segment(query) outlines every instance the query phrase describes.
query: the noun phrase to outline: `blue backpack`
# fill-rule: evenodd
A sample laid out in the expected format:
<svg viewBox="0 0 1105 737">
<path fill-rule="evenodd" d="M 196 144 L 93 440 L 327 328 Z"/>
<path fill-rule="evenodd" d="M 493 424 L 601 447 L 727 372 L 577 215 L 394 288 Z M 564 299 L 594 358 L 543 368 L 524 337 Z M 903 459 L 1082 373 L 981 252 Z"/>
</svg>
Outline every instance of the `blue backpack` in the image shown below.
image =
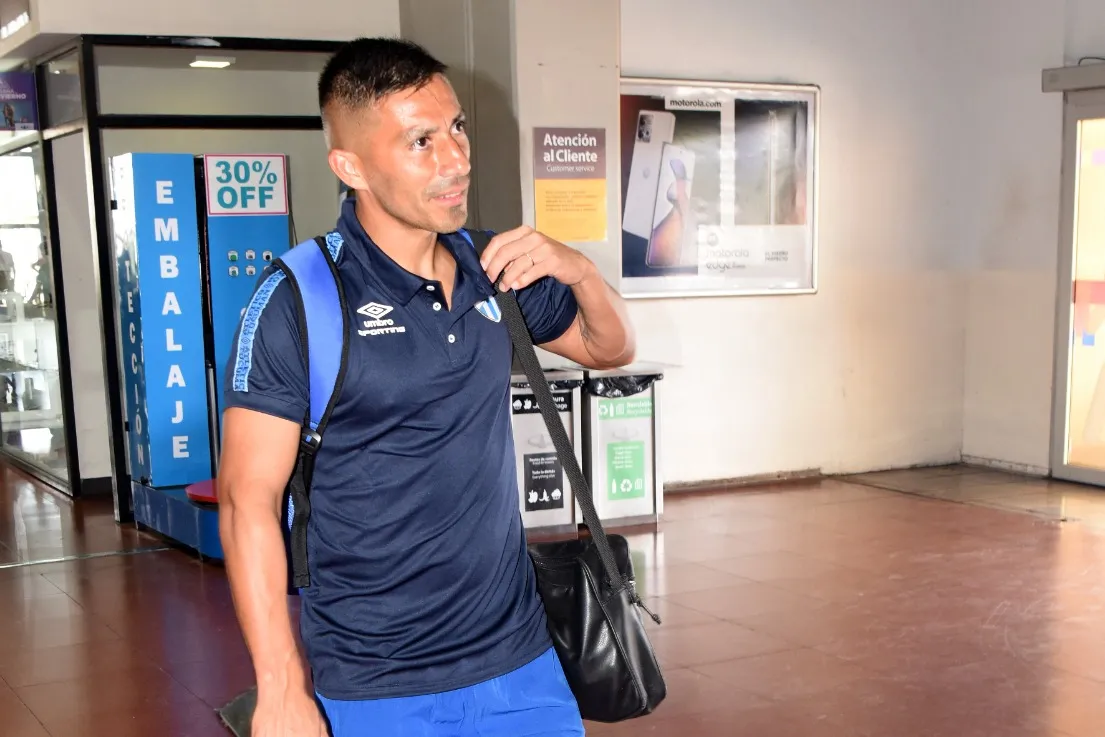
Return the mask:
<svg viewBox="0 0 1105 737">
<path fill-rule="evenodd" d="M 284 513 L 286 522 L 285 544 L 289 562 L 291 592 L 311 586 L 307 557 L 307 530 L 311 507 L 310 490 L 316 456 L 345 378 L 347 363 L 350 327 L 347 317 L 347 303 L 335 262 L 343 240 L 338 233 L 332 232 L 299 244 L 274 261 L 274 266 L 283 272 L 297 297 L 302 351 L 309 378 L 309 409 L 303 423 L 297 461 L 285 493 Z M 490 242 L 490 234 L 480 231 L 469 232 L 463 229 L 458 231 L 480 255 Z"/>
</svg>

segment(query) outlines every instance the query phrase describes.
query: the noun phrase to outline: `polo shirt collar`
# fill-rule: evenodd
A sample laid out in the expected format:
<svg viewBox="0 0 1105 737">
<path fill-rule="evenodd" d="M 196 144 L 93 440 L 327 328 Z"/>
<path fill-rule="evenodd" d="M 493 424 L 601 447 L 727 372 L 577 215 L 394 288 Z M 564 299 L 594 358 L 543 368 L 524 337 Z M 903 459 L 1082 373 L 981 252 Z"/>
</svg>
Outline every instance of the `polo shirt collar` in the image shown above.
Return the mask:
<svg viewBox="0 0 1105 737">
<path fill-rule="evenodd" d="M 354 197 L 348 197 L 343 201 L 337 229 L 345 242 L 344 254 L 348 254 L 373 275 L 398 303 L 407 305 L 419 291 L 423 290 L 430 281 L 408 271 L 394 261 L 372 241 L 357 218 Z M 474 249 L 460 233 L 440 234 L 439 239 L 450 251 L 459 267 L 458 279 L 454 287 L 453 303 L 471 298 L 471 305 L 495 294 L 495 288 L 484 271 Z"/>
</svg>

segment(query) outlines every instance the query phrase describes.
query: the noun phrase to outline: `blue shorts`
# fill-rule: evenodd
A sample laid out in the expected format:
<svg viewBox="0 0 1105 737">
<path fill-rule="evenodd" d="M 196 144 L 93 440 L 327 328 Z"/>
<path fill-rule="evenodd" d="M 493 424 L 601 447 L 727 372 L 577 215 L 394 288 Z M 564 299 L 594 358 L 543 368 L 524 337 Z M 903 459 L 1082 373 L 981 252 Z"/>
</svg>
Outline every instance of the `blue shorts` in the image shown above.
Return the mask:
<svg viewBox="0 0 1105 737">
<path fill-rule="evenodd" d="M 568 685 L 555 650 L 551 648 L 535 660 L 510 673 L 466 688 L 430 695 L 375 700 L 335 701 L 318 696 L 334 737 L 375 737 L 381 735 L 403 737 L 582 737 L 585 733 L 576 701 Z"/>
</svg>

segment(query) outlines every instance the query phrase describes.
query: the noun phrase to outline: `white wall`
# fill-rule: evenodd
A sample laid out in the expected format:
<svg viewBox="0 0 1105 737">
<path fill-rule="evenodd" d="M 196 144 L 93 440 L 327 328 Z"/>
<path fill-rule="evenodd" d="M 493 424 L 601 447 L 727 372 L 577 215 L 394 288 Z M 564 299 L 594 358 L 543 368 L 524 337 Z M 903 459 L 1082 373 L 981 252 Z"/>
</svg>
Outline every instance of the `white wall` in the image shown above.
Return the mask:
<svg viewBox="0 0 1105 737">
<path fill-rule="evenodd" d="M 1105 4 L 1097 0 L 1066 0 L 1065 47 L 1065 56 L 1066 64 L 1076 64 L 1080 58 L 1088 56 L 1105 57 Z"/>
<path fill-rule="evenodd" d="M 684 0 L 675 11 L 663 0 L 622 0 L 622 61 L 624 75 L 818 83 L 822 87 L 820 293 L 811 297 L 637 301 L 631 308 L 641 334 L 641 358 L 674 361 L 683 366 L 667 373 L 664 433 L 666 476 L 678 482 L 814 469 L 832 473 L 959 460 L 966 436 L 980 455 L 1037 457 L 1039 418 L 1046 420 L 1051 297 L 1058 187 L 1059 102 L 1039 92 L 1039 71 L 1062 61 L 1065 24 L 1061 0 L 1016 0 L 978 4 L 965 18 L 962 3 L 864 0 L 843 4 L 801 0 L 775 2 Z M 999 396 L 1010 408 L 995 413 Z M 964 396 L 972 410 L 964 421 Z M 1025 329 L 1030 339 L 1010 334 Z"/>
<path fill-rule="evenodd" d="M 1015 23 L 1003 25 L 1005 49 L 992 56 L 988 71 L 993 82 L 984 86 L 980 104 L 989 106 L 995 118 L 1009 121 L 980 143 L 978 154 L 987 168 L 979 172 L 979 185 L 991 191 L 984 229 L 980 228 L 977 265 L 970 282 L 967 340 L 964 455 L 1040 471 L 1049 467 L 1058 250 L 1062 96 L 1038 94 L 1041 68 L 1072 64 L 1087 56 L 1105 57 L 1105 3 L 1095 0 L 1040 1 L 1016 3 Z"/>
<path fill-rule="evenodd" d="M 53 148 L 59 242 L 53 246 L 60 250 L 68 331 L 68 346 L 72 378 L 74 414 L 80 477 L 85 479 L 110 477 L 112 471 L 107 391 L 104 373 L 103 341 L 100 320 L 99 297 L 100 279 L 92 230 L 85 137 L 81 132 L 53 140 Z"/>
<path fill-rule="evenodd" d="M 362 35 L 382 35 L 399 33 L 398 0 L 364 0 L 360 2 L 341 0 L 194 0 L 176 3 L 141 0 L 38 0 L 35 12 L 39 32 L 63 34 L 105 34 L 196 35 L 333 40 L 342 40 Z"/>
<path fill-rule="evenodd" d="M 974 141 L 968 193 L 977 209 L 968 235 L 972 251 L 967 310 L 963 453 L 970 460 L 982 460 L 1042 473 L 1049 468 L 1058 243 L 1062 118 L 1062 95 L 1041 93 L 1041 69 L 1063 65 L 1065 41 L 1073 15 L 1064 18 L 1062 1 L 1014 0 L 1005 6 L 1002 23 L 974 12 L 968 30 L 975 39 L 969 80 L 975 91 L 970 106 Z M 1071 7 L 1075 14 L 1090 7 L 1090 0 L 1078 0 L 1084 8 Z M 1001 34 L 986 33 L 997 26 Z"/>
</svg>

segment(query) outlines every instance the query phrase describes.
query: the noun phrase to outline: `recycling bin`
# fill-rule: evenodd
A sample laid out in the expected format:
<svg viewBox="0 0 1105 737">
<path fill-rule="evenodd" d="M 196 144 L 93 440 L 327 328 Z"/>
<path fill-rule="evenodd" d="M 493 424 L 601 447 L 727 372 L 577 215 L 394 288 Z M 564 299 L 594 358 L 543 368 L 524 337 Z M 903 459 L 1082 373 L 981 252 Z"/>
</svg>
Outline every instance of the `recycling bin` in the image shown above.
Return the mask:
<svg viewBox="0 0 1105 737">
<path fill-rule="evenodd" d="M 606 371 L 586 371 L 582 395 L 585 407 L 582 420 L 585 476 L 593 493 L 596 510 L 602 521 L 622 526 L 657 522 L 663 511 L 663 477 L 660 462 L 660 384 L 663 377 L 663 366 L 643 363 Z"/>
<path fill-rule="evenodd" d="M 552 438 L 546 427 L 535 396 L 525 375 L 515 372 L 511 378 L 511 414 L 518 484 L 523 523 L 527 529 L 540 529 L 551 532 L 565 532 L 575 528 L 575 498 L 565 472 L 558 458 Z M 584 375 L 581 370 L 544 370 L 558 411 L 578 462 L 582 468 L 581 431 L 581 393 Z"/>
</svg>

